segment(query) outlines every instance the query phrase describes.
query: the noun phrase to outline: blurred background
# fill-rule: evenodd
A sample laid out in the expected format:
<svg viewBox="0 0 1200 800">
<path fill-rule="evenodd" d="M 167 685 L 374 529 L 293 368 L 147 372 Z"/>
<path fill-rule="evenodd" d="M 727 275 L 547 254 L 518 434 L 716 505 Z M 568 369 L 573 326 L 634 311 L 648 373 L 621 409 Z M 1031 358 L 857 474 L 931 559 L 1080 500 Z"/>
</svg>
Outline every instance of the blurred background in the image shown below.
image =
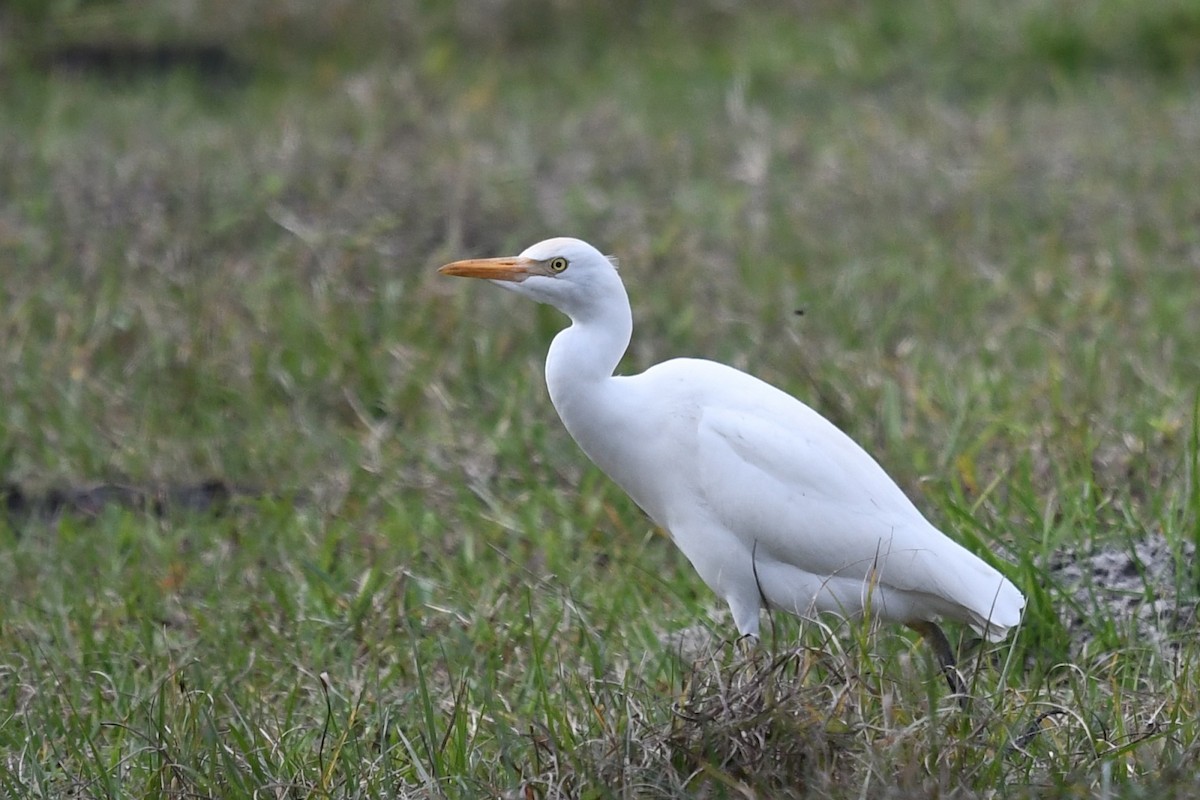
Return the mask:
<svg viewBox="0 0 1200 800">
<path fill-rule="evenodd" d="M 0 436 L 10 506 L 99 483 L 188 491 L 310 493 L 380 512 L 381 497 L 406 496 L 439 514 L 457 514 L 464 468 L 476 488 L 589 475 L 547 404 L 539 373 L 546 342 L 562 322 L 553 311 L 435 277 L 435 265 L 459 257 L 513 253 L 548 235 L 578 235 L 621 258 L 635 308 L 636 336 L 624 369 L 635 370 L 674 355 L 706 355 L 752 371 L 803 397 L 868 447 L 911 489 L 995 504 L 987 529 L 1030 529 L 1048 547 L 1059 492 L 1092 496 L 1071 533 L 1105 531 L 1105 515 L 1187 483 L 1185 465 L 1200 369 L 1200 9 L 1183 1 L 1062 3 L 806 2 L 644 4 L 572 2 L 123 2 L 59 0 L 3 5 L 0 137 Z"/>
<path fill-rule="evenodd" d="M 449 773 L 476 794 L 542 776 L 550 740 L 558 768 L 603 784 L 617 767 L 577 746 L 620 730 L 673 731 L 669 633 L 698 623 L 726 636 L 724 612 L 665 538 L 583 458 L 555 418 L 540 376 L 546 346 L 563 319 L 498 291 L 436 276 L 438 264 L 465 257 L 513 254 L 548 235 L 576 235 L 619 257 L 636 316 L 626 372 L 678 355 L 708 356 L 750 371 L 803 398 L 873 452 L 936 524 L 1004 567 L 1031 599 L 1006 672 L 982 671 L 1006 699 L 995 735 L 1027 726 L 1037 703 L 1087 709 L 1025 761 L 993 757 L 998 750 L 907 723 L 887 681 L 913 672 L 891 662 L 854 684 L 860 724 L 850 720 L 848 786 L 905 784 L 924 797 L 949 773 L 968 794 L 1098 776 L 1195 775 L 1197 692 L 1172 658 L 1192 652 L 1200 513 L 1200 3 L 1184 0 L 639 2 L 364 0 L 8 0 L 0 4 L 0 473 L 7 519 L 0 628 L 15 689 L 3 695 L 1 788 L 16 797 L 135 779 L 193 796 L 229 796 L 230 787 L 436 786 Z M 835 686 L 873 658 L 908 654 L 912 643 L 893 631 L 809 683 Z M 381 760 L 326 749 L 330 724 L 378 744 Z M 1094 574 L 1085 554 L 1104 547 L 1124 558 Z M 936 750 L 955 766 L 911 775 Z M 850 719 L 845 705 L 804 718 Z M 658 761 L 636 779 L 668 781 Z"/>
<path fill-rule="evenodd" d="M 355 402 L 369 413 L 411 419 L 450 323 L 432 307 L 466 291 L 431 280 L 430 267 L 457 256 L 514 252 L 547 235 L 580 235 L 625 260 L 639 321 L 633 367 L 685 350 L 756 367 L 777 382 L 816 380 L 817 403 L 842 423 L 870 426 L 881 404 L 928 400 L 911 382 L 945 381 L 930 393 L 972 392 L 1036 428 L 1057 402 L 1110 428 L 1171 429 L 1188 405 L 1182 388 L 1196 383 L 1198 212 L 1200 11 L 1185 1 L 1060 3 L 814 2 L 640 4 L 571 2 L 126 2 L 54 0 L 4 4 L 0 246 L 5 264 L 3 379 L 10 471 L 29 476 L 287 473 L 299 483 L 294 437 L 260 437 L 251 452 L 230 452 L 249 430 L 309 430 L 301 465 L 326 448 L 317 418 L 355 426 Z M 529 311 L 487 297 L 463 312 L 502 338 L 519 334 Z M 897 397 L 851 397 L 894 380 Z M 1150 415 L 1120 397 L 1149 394 Z"/>
</svg>

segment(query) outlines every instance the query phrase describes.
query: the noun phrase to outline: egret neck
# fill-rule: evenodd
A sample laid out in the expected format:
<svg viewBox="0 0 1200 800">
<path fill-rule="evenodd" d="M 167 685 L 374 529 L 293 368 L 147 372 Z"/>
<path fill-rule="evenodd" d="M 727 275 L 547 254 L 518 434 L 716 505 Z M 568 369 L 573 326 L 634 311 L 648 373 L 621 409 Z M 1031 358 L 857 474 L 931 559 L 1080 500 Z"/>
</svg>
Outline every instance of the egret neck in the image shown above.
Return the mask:
<svg viewBox="0 0 1200 800">
<path fill-rule="evenodd" d="M 573 323 L 555 337 L 549 349 L 545 371 L 549 395 L 566 429 L 584 452 L 604 472 L 615 480 L 658 525 L 665 527 L 668 518 L 660 483 L 647 479 L 658 471 L 647 446 L 661 433 L 664 422 L 659 409 L 647 402 L 636 380 L 613 375 L 632 338 L 632 316 L 626 292 L 615 270 L 599 276 L 604 285 L 596 288 L 585 305 L 559 305 Z"/>
<path fill-rule="evenodd" d="M 619 278 L 612 272 L 603 293 L 598 292 L 591 296 L 592 302 L 560 309 L 570 317 L 572 324 L 557 335 L 549 348 L 545 370 L 547 385 L 552 402 L 569 431 L 581 444 L 593 437 L 586 435 L 581 439 L 579 434 L 599 423 L 603 424 L 604 410 L 612 407 L 599 401 L 601 396 L 615 389 L 612 385 L 614 371 L 629 345 L 632 333 L 632 316 L 627 294 Z"/>
</svg>

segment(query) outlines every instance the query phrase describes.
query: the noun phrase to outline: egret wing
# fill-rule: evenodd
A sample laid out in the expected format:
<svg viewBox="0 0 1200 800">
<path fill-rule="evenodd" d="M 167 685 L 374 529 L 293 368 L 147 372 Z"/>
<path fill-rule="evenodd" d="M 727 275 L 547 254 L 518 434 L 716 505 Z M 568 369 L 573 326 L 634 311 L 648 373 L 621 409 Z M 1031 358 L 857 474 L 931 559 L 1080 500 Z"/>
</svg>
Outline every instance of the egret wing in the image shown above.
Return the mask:
<svg viewBox="0 0 1200 800">
<path fill-rule="evenodd" d="M 726 392 L 704 404 L 698 417 L 696 471 L 699 494 L 709 511 L 726 529 L 736 533 L 759 558 L 770 558 L 817 575 L 865 578 L 873 572 L 877 580 L 900 589 L 944 596 L 979 610 L 978 579 L 999 577 L 991 568 L 932 526 L 872 457 L 832 424 L 797 400 L 752 377 L 754 387 L 738 379 L 742 391 Z M 749 377 L 729 369 L 739 379 Z"/>
</svg>

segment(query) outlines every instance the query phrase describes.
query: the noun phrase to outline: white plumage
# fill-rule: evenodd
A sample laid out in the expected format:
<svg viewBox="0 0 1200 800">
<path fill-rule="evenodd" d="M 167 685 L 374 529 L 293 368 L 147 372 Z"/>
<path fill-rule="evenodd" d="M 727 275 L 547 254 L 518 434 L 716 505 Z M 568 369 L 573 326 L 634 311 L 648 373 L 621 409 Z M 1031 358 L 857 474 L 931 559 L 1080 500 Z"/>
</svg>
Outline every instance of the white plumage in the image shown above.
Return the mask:
<svg viewBox="0 0 1200 800">
<path fill-rule="evenodd" d="M 740 634 L 757 636 L 762 603 L 807 618 L 826 611 L 852 617 L 867 611 L 880 619 L 908 624 L 929 637 L 956 690 L 952 656 L 935 620 L 962 621 L 992 641 L 1000 641 L 1020 622 L 1025 597 L 1003 575 L 932 526 L 870 455 L 827 420 L 793 397 L 756 378 L 722 364 L 698 359 L 671 359 L 634 376 L 612 375 L 633 333 L 630 305 L 614 263 L 580 239 L 554 238 L 534 245 L 515 258 L 463 260 L 440 268 L 444 274 L 486 279 L 563 311 L 573 323 L 555 337 L 547 356 L 546 377 L 551 399 L 568 431 L 588 456 L 669 533 L 703 579 L 729 605 Z"/>
</svg>

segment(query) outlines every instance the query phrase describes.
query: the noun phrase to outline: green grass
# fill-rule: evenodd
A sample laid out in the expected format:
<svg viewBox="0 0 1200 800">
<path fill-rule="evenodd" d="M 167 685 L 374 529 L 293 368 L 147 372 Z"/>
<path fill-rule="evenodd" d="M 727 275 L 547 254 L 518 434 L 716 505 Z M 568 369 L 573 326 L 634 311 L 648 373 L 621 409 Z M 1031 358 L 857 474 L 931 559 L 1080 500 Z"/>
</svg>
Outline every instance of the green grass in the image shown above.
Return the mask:
<svg viewBox="0 0 1200 800">
<path fill-rule="evenodd" d="M 160 487 L 217 478 L 261 491 L 223 516 L 110 509 L 95 517 L 0 521 L 0 793 L 16 797 L 372 797 L 1191 796 L 1200 754 L 1200 648 L 1190 619 L 1165 653 L 1102 603 L 1086 607 L 1047 569 L 1058 558 L 1162 534 L 1178 554 L 1173 583 L 1145 591 L 1192 609 L 1200 579 L 1184 543 L 1200 543 L 1200 20 L 1188 2 L 1014 3 L 769 3 L 747 12 L 726 4 L 375 4 L 263 1 L 206 7 L 106 2 L 15 3 L 0 13 L 0 477 L 35 493 L 107 481 Z M 965 714 L 945 694 L 923 646 L 899 629 L 840 624 L 823 631 L 774 618 L 763 651 L 747 664 L 726 613 L 669 541 L 581 455 L 556 419 L 541 380 L 541 359 L 561 317 L 488 288 L 438 278 L 433 268 L 456 257 L 508 254 L 555 234 L 581 236 L 620 256 L 636 314 L 628 372 L 676 355 L 704 355 L 750 370 L 805 399 L 871 450 L 938 525 L 1005 568 L 1031 598 L 1025 625 L 1014 639 L 964 659 L 976 700 Z M 225 42 L 239 69 L 213 77 L 192 69 L 109 76 L 46 67 L 67 42 Z M 713 658 L 681 659 L 665 637 L 696 624 L 722 644 Z"/>
</svg>

